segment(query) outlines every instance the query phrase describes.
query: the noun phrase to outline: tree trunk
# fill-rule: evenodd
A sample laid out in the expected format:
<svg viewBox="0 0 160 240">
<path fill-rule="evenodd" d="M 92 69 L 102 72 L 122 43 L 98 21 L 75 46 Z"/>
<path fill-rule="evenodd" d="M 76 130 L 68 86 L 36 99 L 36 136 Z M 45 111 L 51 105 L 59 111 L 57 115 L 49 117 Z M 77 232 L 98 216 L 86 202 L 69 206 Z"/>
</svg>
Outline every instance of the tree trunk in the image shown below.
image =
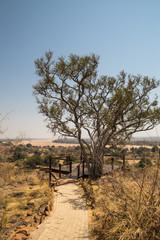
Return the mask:
<svg viewBox="0 0 160 240">
<path fill-rule="evenodd" d="M 123 164 L 122 169 L 125 170 L 126 168 L 126 166 L 125 155 L 122 156 Z"/>
<path fill-rule="evenodd" d="M 103 156 L 100 156 L 94 155 L 92 159 L 91 168 L 91 177 L 94 178 L 98 178 L 102 176 L 103 172 Z"/>
<path fill-rule="evenodd" d="M 90 177 L 95 179 L 101 177 L 103 173 L 104 154 L 102 153 L 104 152 L 100 147 L 96 148 L 90 148 L 90 146 L 87 146 L 89 151 L 90 151 L 90 155 L 88 158 L 88 154 L 87 154 L 83 144 L 80 140 L 79 142 L 81 147 L 81 154 L 83 155 L 84 159 L 85 162 L 88 170 L 88 173 Z"/>
</svg>

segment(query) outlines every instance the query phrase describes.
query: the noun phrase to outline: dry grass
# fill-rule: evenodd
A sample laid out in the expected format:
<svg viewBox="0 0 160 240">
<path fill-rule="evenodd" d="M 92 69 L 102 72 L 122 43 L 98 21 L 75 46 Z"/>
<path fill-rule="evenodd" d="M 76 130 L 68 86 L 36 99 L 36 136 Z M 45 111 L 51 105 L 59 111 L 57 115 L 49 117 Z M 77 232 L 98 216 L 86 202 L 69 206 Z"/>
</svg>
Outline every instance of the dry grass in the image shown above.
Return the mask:
<svg viewBox="0 0 160 240">
<path fill-rule="evenodd" d="M 127 163 L 130 165 L 134 165 L 139 163 L 140 160 L 137 160 L 127 159 Z"/>
<path fill-rule="evenodd" d="M 27 180 L 27 176 L 28 175 L 24 174 L 23 170 L 18 169 L 18 167 L 16 167 L 14 163 L 13 163 L 4 162 L 0 163 L 0 170 L 1 168 L 0 175 L 0 188 L 3 188 L 8 185 L 12 186 L 13 185 L 16 183 L 20 183 Z"/>
<path fill-rule="evenodd" d="M 137 240 L 160 239 L 160 178 L 157 169 L 149 168 L 144 170 L 134 170 L 127 173 L 115 173 L 107 177 L 102 178 L 97 182 L 89 183 L 87 187 L 85 186 L 87 194 L 88 194 L 87 198 L 91 204 L 94 208 L 92 216 L 91 235 L 91 239 L 100 240 L 114 240 L 118 239 L 125 240 Z"/>
<path fill-rule="evenodd" d="M 48 177 L 46 173 L 35 170 L 25 171 L 16 167 L 13 163 L 0 163 L 1 172 L 0 173 L 0 193 L 1 191 L 0 200 L 0 239 L 8 239 L 9 235 L 13 230 L 26 224 L 24 220 L 27 215 L 28 211 L 32 212 L 33 216 L 35 215 L 40 216 L 43 212 L 45 207 L 49 201 L 51 196 L 51 192 L 48 183 Z"/>
</svg>

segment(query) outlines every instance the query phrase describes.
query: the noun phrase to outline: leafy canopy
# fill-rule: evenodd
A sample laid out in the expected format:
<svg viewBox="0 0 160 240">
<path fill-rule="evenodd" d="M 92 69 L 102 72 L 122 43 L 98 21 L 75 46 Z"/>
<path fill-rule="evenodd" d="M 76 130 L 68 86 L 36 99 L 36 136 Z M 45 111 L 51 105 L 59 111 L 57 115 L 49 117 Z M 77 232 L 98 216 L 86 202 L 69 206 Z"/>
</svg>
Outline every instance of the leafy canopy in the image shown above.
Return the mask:
<svg viewBox="0 0 160 240">
<path fill-rule="evenodd" d="M 131 137 L 133 133 L 152 129 L 155 125 L 159 123 L 160 115 L 160 109 L 158 106 L 157 98 L 151 101 L 149 97 L 150 92 L 158 86 L 159 82 L 154 78 L 150 78 L 146 76 L 126 74 L 123 70 L 117 77 L 104 76 L 98 77 L 97 70 L 99 62 L 99 57 L 94 54 L 82 57 L 71 54 L 66 61 L 65 57 L 60 57 L 55 63 L 52 59 L 53 53 L 50 51 L 45 53 L 45 57 L 40 58 L 35 61 L 36 73 L 40 78 L 38 82 L 34 87 L 34 94 L 36 97 L 40 112 L 47 117 L 48 126 L 54 133 L 58 133 L 64 136 L 74 137 L 78 139 L 80 143 L 88 145 L 83 138 L 83 132 L 85 132 L 91 141 L 93 149 L 97 145 L 104 147 L 107 144 L 123 141 Z"/>
</svg>

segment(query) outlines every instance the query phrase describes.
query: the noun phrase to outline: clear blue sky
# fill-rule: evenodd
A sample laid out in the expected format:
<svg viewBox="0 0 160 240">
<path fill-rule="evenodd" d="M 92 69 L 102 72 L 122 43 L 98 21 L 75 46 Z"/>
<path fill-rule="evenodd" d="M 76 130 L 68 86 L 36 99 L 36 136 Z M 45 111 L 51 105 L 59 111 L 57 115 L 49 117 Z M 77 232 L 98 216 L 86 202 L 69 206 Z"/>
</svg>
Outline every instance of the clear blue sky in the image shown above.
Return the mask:
<svg viewBox="0 0 160 240">
<path fill-rule="evenodd" d="M 99 75 L 104 74 L 116 76 L 122 69 L 129 73 L 153 76 L 160 80 L 160 0 L 55 0 L 0 0 L 0 113 L 5 114 L 9 112 L 9 117 L 4 127 L 9 128 L 6 133 L 7 137 L 14 137 L 19 136 L 22 131 L 27 137 L 52 137 L 45 126 L 44 117 L 37 113 L 37 105 L 32 94 L 32 86 L 36 83 L 37 79 L 35 72 L 34 60 L 39 57 L 43 56 L 49 49 L 53 51 L 55 58 L 62 55 L 67 56 L 72 53 L 82 55 L 93 53 L 100 55 Z M 156 135 L 155 130 L 149 134 Z"/>
</svg>

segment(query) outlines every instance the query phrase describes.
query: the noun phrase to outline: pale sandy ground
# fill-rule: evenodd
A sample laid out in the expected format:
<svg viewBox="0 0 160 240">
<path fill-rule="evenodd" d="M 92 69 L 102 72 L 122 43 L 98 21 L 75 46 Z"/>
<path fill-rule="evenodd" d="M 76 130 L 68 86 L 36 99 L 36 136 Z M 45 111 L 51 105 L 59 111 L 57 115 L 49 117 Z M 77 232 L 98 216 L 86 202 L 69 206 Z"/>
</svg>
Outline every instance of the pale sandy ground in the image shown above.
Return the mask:
<svg viewBox="0 0 160 240">
<path fill-rule="evenodd" d="M 143 145 L 127 145 L 124 147 L 129 149 L 133 147 L 135 148 L 144 147 L 151 149 L 153 146 Z"/>
<path fill-rule="evenodd" d="M 54 140 L 50 139 L 41 139 L 43 140 L 38 140 L 22 141 L 21 143 L 26 145 L 27 144 L 29 143 L 33 145 L 34 146 L 43 146 L 41 147 L 46 146 L 52 146 L 54 145 L 56 147 L 62 146 L 67 147 L 72 147 L 80 145 L 78 144 L 71 144 L 63 143 L 59 143 L 51 142 Z"/>
<path fill-rule="evenodd" d="M 62 146 L 67 147 L 72 147 L 80 145 L 78 144 L 71 144 L 63 143 L 59 143 L 51 142 L 54 140 L 50 139 L 38 139 L 36 140 L 32 140 L 26 141 L 26 140 L 21 142 L 22 144 L 26 144 L 25 145 L 29 143 L 33 145 L 34 146 L 52 146 L 54 145 L 56 147 Z M 142 145 L 143 146 L 137 145 L 127 145 L 124 147 L 130 149 L 132 147 L 138 147 L 136 148 L 143 147 L 152 148 L 152 146 L 148 146 Z M 105 147 L 109 147 L 108 145 Z"/>
<path fill-rule="evenodd" d="M 127 162 L 129 165 L 136 164 L 141 160 L 128 160 Z"/>
</svg>

